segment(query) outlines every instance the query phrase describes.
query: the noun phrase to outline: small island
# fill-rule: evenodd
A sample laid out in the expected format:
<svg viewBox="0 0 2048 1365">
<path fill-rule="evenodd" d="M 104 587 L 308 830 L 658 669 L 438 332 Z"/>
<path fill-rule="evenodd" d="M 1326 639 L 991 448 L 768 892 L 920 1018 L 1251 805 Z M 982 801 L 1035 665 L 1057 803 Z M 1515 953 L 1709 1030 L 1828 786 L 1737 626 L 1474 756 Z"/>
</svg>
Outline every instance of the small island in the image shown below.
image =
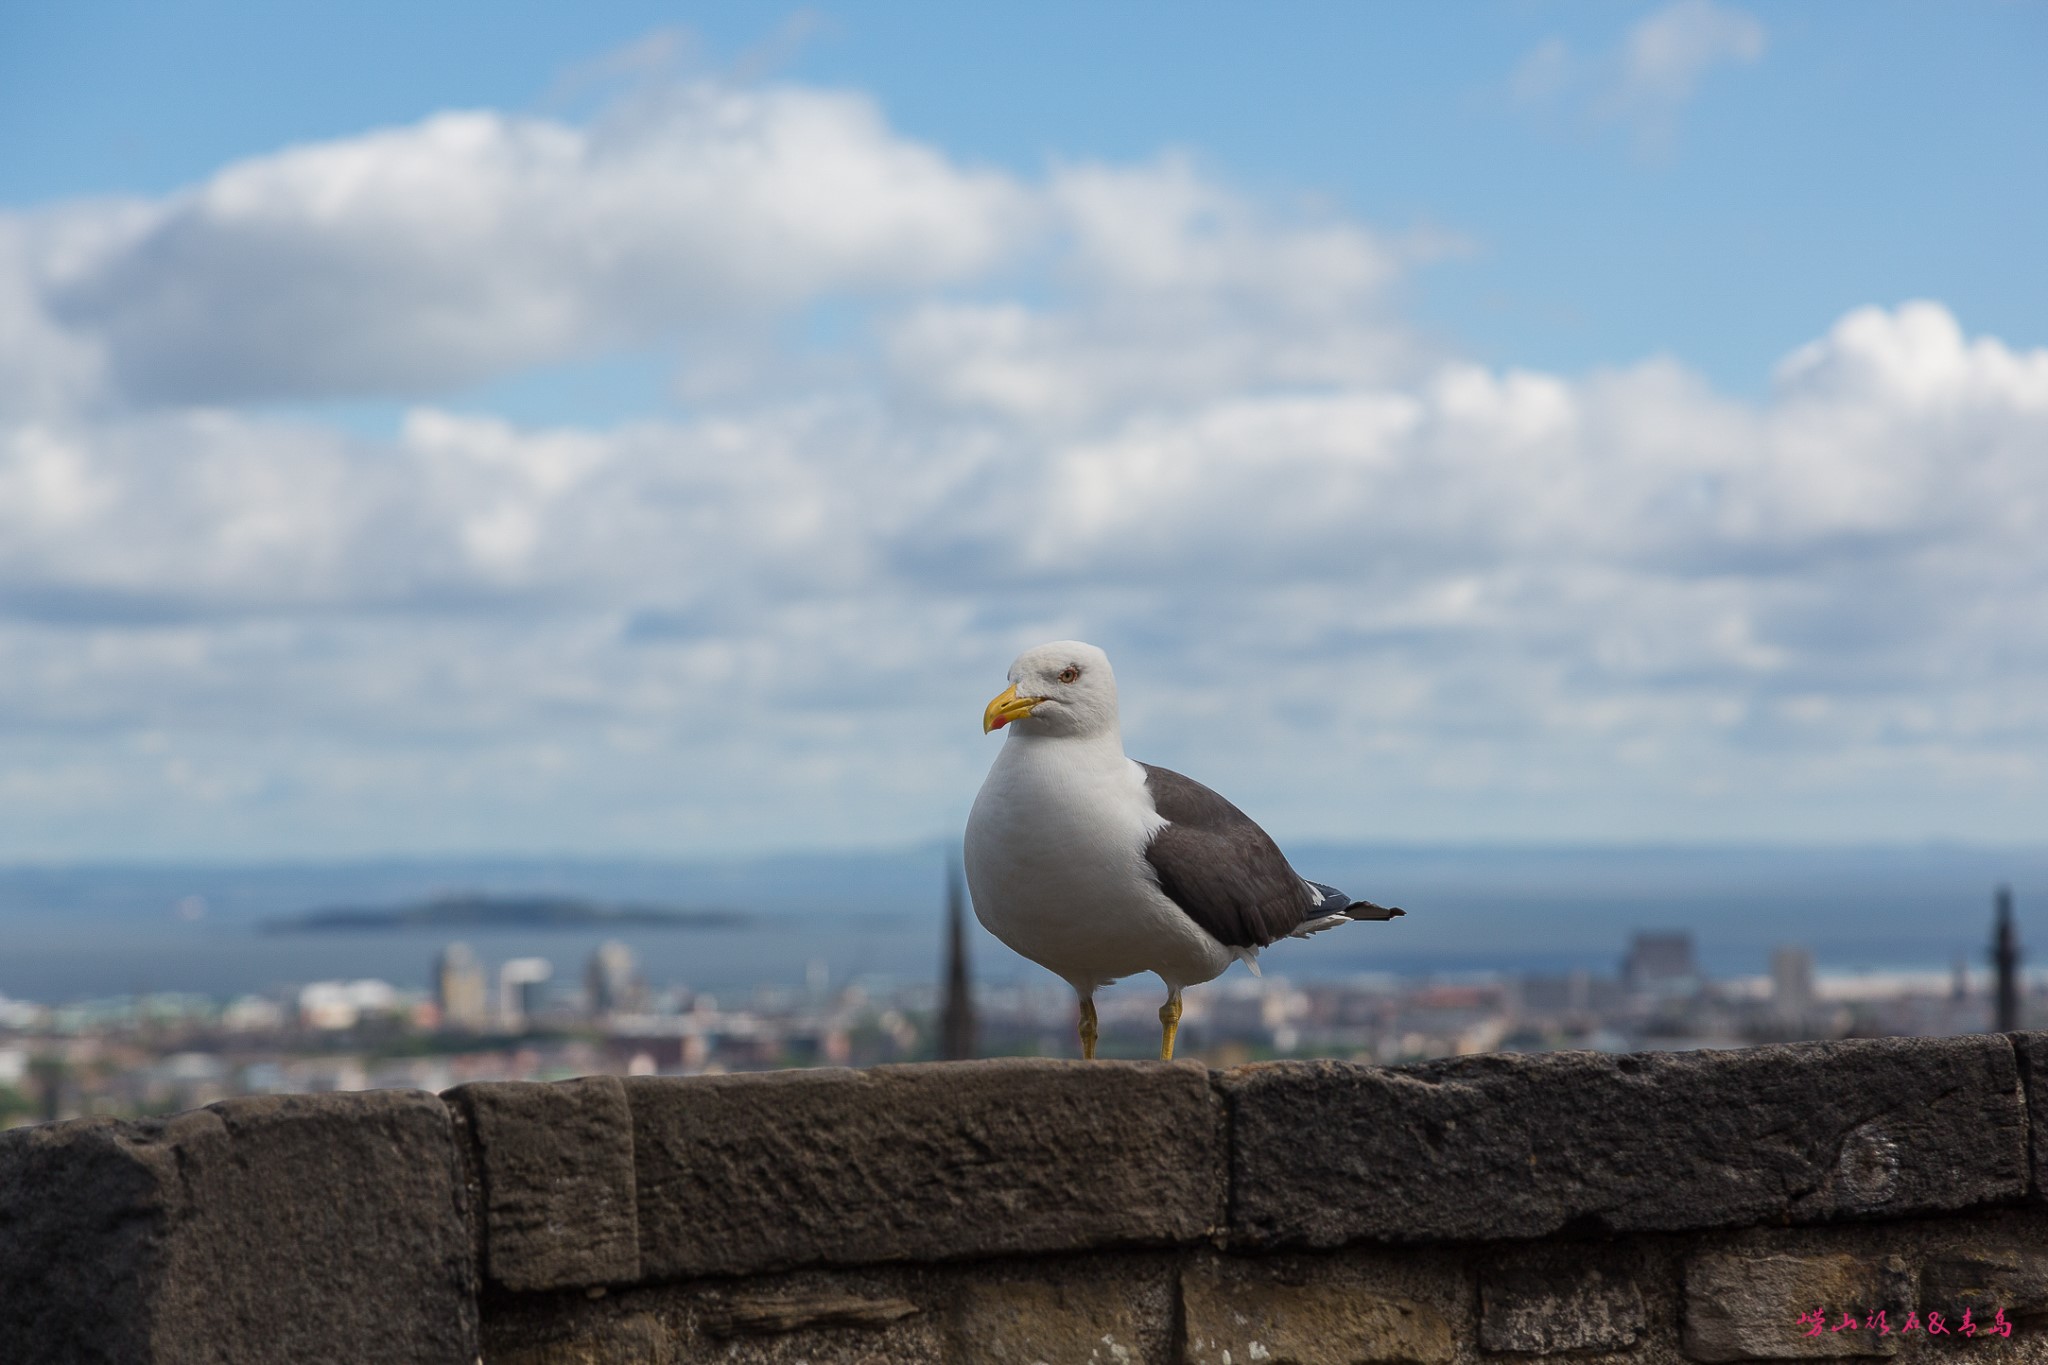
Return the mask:
<svg viewBox="0 0 2048 1365">
<path fill-rule="evenodd" d="M 742 912 L 720 909 L 681 909 L 635 904 L 606 904 L 570 896 L 502 894 L 467 892 L 447 894 L 405 905 L 385 907 L 331 907 L 264 921 L 259 928 L 268 933 L 466 929 L 584 930 L 627 927 L 689 929 L 737 927 L 748 919 Z"/>
</svg>

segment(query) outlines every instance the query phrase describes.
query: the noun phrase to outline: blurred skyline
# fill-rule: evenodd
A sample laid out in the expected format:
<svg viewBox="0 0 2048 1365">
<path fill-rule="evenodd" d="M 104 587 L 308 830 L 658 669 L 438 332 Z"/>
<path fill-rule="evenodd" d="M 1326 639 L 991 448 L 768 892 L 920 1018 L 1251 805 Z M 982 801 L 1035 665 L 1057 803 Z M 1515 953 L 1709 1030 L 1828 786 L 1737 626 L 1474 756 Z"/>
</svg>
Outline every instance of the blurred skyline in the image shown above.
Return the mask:
<svg viewBox="0 0 2048 1365">
<path fill-rule="evenodd" d="M 1118 666 L 1129 750 L 1216 785 L 1286 841 L 2038 842 L 2048 823 L 2048 271 L 2048 89 L 2035 77 L 2048 7 L 1662 5 L 969 10 L 367 5 L 322 13 L 236 3 L 43 8 L 0 24 L 0 659 L 0 860 L 314 857 L 528 851 L 696 856 L 950 840 L 994 751 L 977 720 L 1017 651 L 1062 636 L 1100 643 Z"/>
</svg>

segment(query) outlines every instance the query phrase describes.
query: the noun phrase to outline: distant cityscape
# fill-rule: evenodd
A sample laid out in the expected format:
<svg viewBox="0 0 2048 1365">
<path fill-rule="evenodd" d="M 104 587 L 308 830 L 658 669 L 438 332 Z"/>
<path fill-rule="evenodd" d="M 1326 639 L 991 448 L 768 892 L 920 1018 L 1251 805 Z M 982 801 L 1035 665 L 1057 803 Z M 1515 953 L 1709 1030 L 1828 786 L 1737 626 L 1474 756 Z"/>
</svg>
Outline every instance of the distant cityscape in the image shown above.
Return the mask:
<svg viewBox="0 0 2048 1365">
<path fill-rule="evenodd" d="M 1050 976 L 1021 985 L 974 983 L 960 893 L 952 887 L 931 983 L 879 987 L 830 980 L 822 960 L 811 962 L 803 986 L 758 986 L 740 998 L 647 980 L 629 944 L 607 941 L 573 972 L 538 954 L 487 963 L 460 940 L 433 953 L 427 989 L 405 989 L 382 980 L 328 981 L 226 999 L 168 992 L 54 1004 L 0 997 L 0 1126 L 86 1115 L 142 1115 L 187 1109 L 235 1095 L 399 1087 L 435 1090 L 479 1079 L 553 1079 L 586 1074 L 683 1074 L 911 1061 L 941 1057 L 1075 1054 L 1073 994 Z M 2011 898 L 1999 891 L 1985 963 L 1955 962 L 1945 971 L 1824 975 L 1807 948 L 1787 944 L 1770 953 L 1767 973 L 1714 979 L 1701 970 L 1691 933 L 1637 932 L 1612 973 L 1491 973 L 1452 977 L 1358 976 L 1312 982 L 1235 973 L 1187 995 L 1180 1053 L 1222 1067 L 1261 1059 L 1330 1057 L 1388 1064 L 1483 1052 L 1682 1050 L 1841 1037 L 1952 1034 L 2048 1025 L 2048 1005 L 2025 982 Z M 1148 991 L 1111 991 L 1099 998 L 1104 1056 L 1146 1058 L 1157 1044 L 1156 1001 Z"/>
</svg>

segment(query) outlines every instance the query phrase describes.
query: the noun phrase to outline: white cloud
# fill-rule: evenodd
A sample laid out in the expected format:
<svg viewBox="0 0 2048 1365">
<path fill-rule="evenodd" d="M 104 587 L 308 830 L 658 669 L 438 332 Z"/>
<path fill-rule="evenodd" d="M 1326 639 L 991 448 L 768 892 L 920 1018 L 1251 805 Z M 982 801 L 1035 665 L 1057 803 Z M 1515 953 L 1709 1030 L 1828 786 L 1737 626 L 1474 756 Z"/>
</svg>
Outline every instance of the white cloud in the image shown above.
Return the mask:
<svg viewBox="0 0 2048 1365">
<path fill-rule="evenodd" d="M 695 89 L 657 110 L 586 127 L 476 113 L 259 159 L 165 201 L 53 207 L 0 227 L 0 601 L 0 853 L 500 847 L 689 849 L 907 839 L 951 828 L 988 755 L 973 722 L 1011 654 L 1038 639 L 1079 634 L 1112 648 L 1130 689 L 1133 747 L 1215 780 L 1283 830 L 1322 835 L 2025 834 L 2048 804 L 2048 353 L 1972 336 L 1938 303 L 1858 310 L 1785 359 L 1766 400 L 1732 401 L 1672 360 L 1575 378 L 1471 364 L 1417 342 L 1392 293 L 1430 250 L 1329 212 L 1254 200 L 1184 161 L 1055 167 L 1037 182 L 962 169 L 843 95 Z M 691 329 L 747 336 L 747 383 L 699 385 L 691 414 L 598 429 L 522 427 L 447 399 L 447 386 L 560 355 Z M 404 389 L 430 393 L 387 440 L 187 400 Z M 873 307 L 832 365 L 814 369 L 755 328 L 852 290 Z"/>
<path fill-rule="evenodd" d="M 1746 12 L 1708 0 L 1677 0 L 1641 20 L 1629 32 L 1622 47 L 1622 95 L 1632 101 L 1660 107 L 1677 106 L 1692 98 L 1705 75 L 1718 66 L 1757 63 L 1766 48 L 1766 35 L 1761 23 Z"/>
<path fill-rule="evenodd" d="M 1431 353 L 1388 303 L 1389 288 L 1415 265 L 1444 251 L 1440 241 L 1390 238 L 1329 214 L 1273 212 L 1203 177 L 1183 158 L 1134 167 L 1074 166 L 1056 172 L 1045 188 L 1043 218 L 1061 250 L 1053 257 L 1058 307 L 1027 308 L 1012 299 L 931 301 L 902 310 L 885 324 L 892 371 L 903 395 L 947 407 L 1057 427 L 1246 389 L 1323 387 L 1413 377 Z"/>
<path fill-rule="evenodd" d="M 1234 391 L 1101 407 L 1062 430 L 999 408 L 941 413 L 857 388 L 793 403 L 599 431 L 518 429 L 495 419 L 422 408 L 384 445 L 224 414 L 180 413 L 18 428 L 0 455 L 1 709 L 47 753 L 46 781 L 89 805 L 109 792 L 167 793 L 279 822 L 371 790 L 396 801 L 385 839 L 449 838 L 423 811 L 446 802 L 483 838 L 709 847 L 789 829 L 852 843 L 943 829 L 975 779 L 974 713 L 1012 651 L 1035 638 L 1078 632 L 1114 646 L 1133 692 L 1133 737 L 1150 755 L 1195 766 L 1292 831 L 1669 833 L 1673 811 L 1703 811 L 1689 831 L 1753 835 L 1786 826 L 1848 834 L 1896 803 L 1885 782 L 1936 793 L 2001 791 L 2019 823 L 2048 802 L 2048 663 L 2039 605 L 2048 598 L 2048 356 L 1965 335 L 1937 305 L 1858 312 L 1788 359 L 1770 402 L 1735 404 L 1668 362 L 1574 380 L 1448 363 L 1414 384 L 1369 380 L 1275 391 L 1251 370 Z M 1357 786 L 1289 780 L 1299 772 L 1371 774 Z"/>
<path fill-rule="evenodd" d="M 90 339 L 70 332 L 49 315 L 45 299 L 53 277 L 68 267 L 67 255 L 92 248 L 93 239 L 124 229 L 125 221 L 145 210 L 129 205 L 97 205 L 68 212 L 54 212 L 29 221 L 0 215 L 0 419 L 75 408 L 101 389 L 101 352 Z"/>
<path fill-rule="evenodd" d="M 149 403 L 432 393 L 527 366 L 674 334 L 771 318 L 829 294 L 921 288 L 977 274 L 998 258 L 1028 218 L 1028 197 L 1002 176 L 965 169 L 891 132 L 862 97 L 790 88 L 744 91 L 701 84 L 632 105 L 586 128 L 489 112 L 443 113 L 420 124 L 289 150 L 228 167 L 201 186 L 155 203 L 15 219 L 0 242 L 0 354 L 0 388 L 19 409 L 58 381 L 27 366 L 6 335 L 24 325 L 63 333 L 66 347 L 98 359 L 118 399 Z"/>
<path fill-rule="evenodd" d="M 1277 211 L 1225 188 L 1180 157 L 1137 166 L 1069 165 L 1034 183 L 965 167 L 890 130 L 864 98 L 793 88 L 742 91 L 701 83 L 628 103 L 587 127 L 487 112 L 441 114 L 416 125 L 293 149 L 230 166 L 196 188 L 158 201 L 74 206 L 0 219 L 0 410 L 49 416 L 89 401 L 120 406 L 433 395 L 540 364 L 679 337 L 696 342 L 686 390 L 713 397 L 789 371 L 762 329 L 835 296 L 902 308 L 891 329 L 905 380 L 939 402 L 1093 412 L 1103 403 L 1226 388 L 1256 370 L 1272 383 L 1320 383 L 1384 372 L 1412 360 L 1416 343 L 1383 302 L 1390 283 L 1445 243 L 1385 237 L 1328 211 Z M 1081 308 L 1024 317 L 990 282 L 1034 276 Z"/>
<path fill-rule="evenodd" d="M 1763 24 L 1748 12 L 1710 0 L 1674 0 L 1636 22 L 1611 51 L 1581 55 L 1560 38 L 1547 38 L 1530 51 L 1510 75 L 1507 89 L 1514 100 L 1528 109 L 1561 108 L 1599 122 L 1618 122 L 1633 129 L 1640 150 L 1663 151 L 1674 136 L 1678 112 L 1698 95 L 1701 84 L 1716 69 L 1756 64 L 1764 55 L 1768 38 Z"/>
</svg>

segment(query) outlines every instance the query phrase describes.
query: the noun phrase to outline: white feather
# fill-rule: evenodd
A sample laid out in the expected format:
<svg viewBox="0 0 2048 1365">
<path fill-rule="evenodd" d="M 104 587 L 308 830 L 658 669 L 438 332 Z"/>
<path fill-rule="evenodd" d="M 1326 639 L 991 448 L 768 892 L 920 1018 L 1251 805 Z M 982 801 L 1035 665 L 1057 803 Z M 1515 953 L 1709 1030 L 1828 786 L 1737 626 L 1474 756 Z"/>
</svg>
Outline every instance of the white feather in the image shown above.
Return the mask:
<svg viewBox="0 0 2048 1365">
<path fill-rule="evenodd" d="M 1021 695 L 1049 698 L 1028 718 L 1014 723 L 968 817 L 964 853 L 970 893 L 978 920 L 1007 946 L 1065 978 L 1085 995 L 1119 977 L 1155 972 L 1174 990 L 1212 979 L 1243 954 L 1221 944 L 1162 893 L 1143 850 L 1162 823 L 1146 786 L 1144 769 L 1124 755 L 1117 725 L 1115 682 L 1106 657 L 1092 646 L 1061 641 L 1026 653 L 1010 670 Z M 1060 682 L 1063 671 L 1078 664 L 1079 677 Z"/>
</svg>

